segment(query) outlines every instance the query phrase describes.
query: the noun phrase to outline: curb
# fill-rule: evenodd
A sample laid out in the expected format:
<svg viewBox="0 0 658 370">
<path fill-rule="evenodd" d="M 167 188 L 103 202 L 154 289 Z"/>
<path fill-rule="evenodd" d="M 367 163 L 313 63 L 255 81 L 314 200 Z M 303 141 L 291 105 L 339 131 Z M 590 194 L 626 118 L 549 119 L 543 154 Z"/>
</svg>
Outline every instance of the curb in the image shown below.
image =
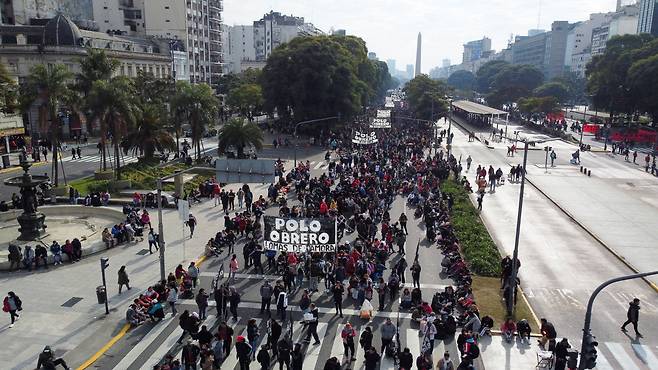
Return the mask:
<svg viewBox="0 0 658 370">
<path fill-rule="evenodd" d="M 9 168 L 1 169 L 0 170 L 0 174 L 3 174 L 17 172 L 22 170 L 21 166 L 16 165 Z M 40 167 L 47 164 L 49 164 L 52 162 L 36 162 L 32 164 L 31 168 Z"/>
<path fill-rule="evenodd" d="M 639 270 L 629 262 L 615 250 L 609 246 L 594 233 L 586 227 L 554 200 L 549 196 L 526 176 L 526 181 L 553 204 L 576 224 L 581 228 L 596 241 L 628 268 L 635 273 L 640 273 L 643 272 Z M 649 285 L 649 287 L 658 293 L 658 285 L 657 285 L 645 277 L 642 278 L 642 280 Z"/>
<path fill-rule="evenodd" d="M 131 331 L 132 327 L 130 324 L 125 324 L 121 329 L 118 334 L 113 337 L 95 353 L 91 356 L 83 363 L 80 366 L 76 367 L 76 370 L 84 370 L 89 368 L 109 350 L 122 338 L 129 332 Z M 203 254 L 195 260 L 195 265 L 199 266 L 201 264 L 206 260 L 207 256 Z"/>
</svg>

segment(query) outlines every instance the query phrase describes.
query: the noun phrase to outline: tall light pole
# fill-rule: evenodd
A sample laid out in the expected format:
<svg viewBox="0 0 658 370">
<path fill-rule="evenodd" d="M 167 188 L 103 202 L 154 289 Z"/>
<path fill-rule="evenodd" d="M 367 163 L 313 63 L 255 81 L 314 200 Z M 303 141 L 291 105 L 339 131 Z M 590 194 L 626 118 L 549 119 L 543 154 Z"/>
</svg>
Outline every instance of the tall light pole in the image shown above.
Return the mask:
<svg viewBox="0 0 658 370">
<path fill-rule="evenodd" d="M 515 235 L 515 241 L 512 262 L 512 273 L 508 282 L 508 283 L 511 288 L 505 298 L 507 305 L 507 315 L 512 317 L 514 310 L 514 297 L 516 292 L 517 286 L 518 265 L 517 264 L 521 225 L 523 205 L 524 192 L 526 172 L 528 149 L 530 143 L 535 144 L 558 140 L 560 138 L 554 138 L 550 139 L 530 142 L 526 139 L 523 140 L 524 144 L 524 155 L 521 176 L 521 184 L 519 196 L 519 203 L 517 215 L 517 221 Z"/>
<path fill-rule="evenodd" d="M 296 168 L 297 160 L 297 130 L 300 125 L 305 124 L 319 122 L 336 119 L 340 119 L 340 115 L 336 116 L 322 118 L 298 122 L 295 126 L 294 131 L 294 139 L 295 141 L 294 146 L 294 168 Z"/>
</svg>

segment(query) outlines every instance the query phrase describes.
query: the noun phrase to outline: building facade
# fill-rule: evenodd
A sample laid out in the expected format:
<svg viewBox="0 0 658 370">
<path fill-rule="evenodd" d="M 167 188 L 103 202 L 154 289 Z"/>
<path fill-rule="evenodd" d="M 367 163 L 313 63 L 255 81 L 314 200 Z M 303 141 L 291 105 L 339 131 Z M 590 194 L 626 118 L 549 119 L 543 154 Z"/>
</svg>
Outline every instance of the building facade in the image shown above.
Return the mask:
<svg viewBox="0 0 658 370">
<path fill-rule="evenodd" d="M 182 48 L 187 52 L 186 73 L 177 73 L 177 77 L 186 75 L 191 82 L 205 82 L 211 84 L 218 80 L 222 73 L 223 53 L 221 31 L 223 5 L 222 0 L 48 0 L 31 1 L 18 0 L 5 0 L 1 3 L 2 20 L 3 24 L 31 25 L 41 23 L 61 13 L 83 30 L 98 31 L 116 35 L 125 35 L 141 37 L 150 36 L 182 42 Z M 177 64 L 181 56 L 176 54 Z"/>
<path fill-rule="evenodd" d="M 639 0 L 639 19 L 637 27 L 637 33 L 648 33 L 658 37 L 658 0 Z"/>
<path fill-rule="evenodd" d="M 284 15 L 278 12 L 271 12 L 264 15 L 260 20 L 254 21 L 252 25 L 245 25 L 225 26 L 222 37 L 225 50 L 225 69 L 227 73 L 239 73 L 249 68 L 262 69 L 265 65 L 267 59 L 275 48 L 300 36 L 312 36 L 325 34 L 310 23 L 306 23 L 303 17 L 299 17 Z"/>
<path fill-rule="evenodd" d="M 607 14 L 604 23 L 593 29 L 592 33 L 591 52 L 592 56 L 604 53 L 606 46 L 608 40 L 615 36 L 629 34 L 637 34 L 640 11 L 640 8 L 635 4 L 621 7 L 618 11 Z"/>
<path fill-rule="evenodd" d="M 19 83 L 26 81 L 32 67 L 41 64 L 48 66 L 63 64 L 74 74 L 80 72 L 79 60 L 85 56 L 88 48 L 102 49 L 109 56 L 118 60 L 117 75 L 136 77 L 139 71 L 151 73 L 157 78 L 172 76 L 176 64 L 172 62 L 172 54 L 176 52 L 175 47 L 171 48 L 169 43 L 162 40 L 122 36 L 79 29 L 72 21 L 62 15 L 57 15 L 43 26 L 7 25 L 0 26 L 0 33 L 4 36 L 0 48 L 0 63 L 4 64 L 12 75 L 16 77 Z M 38 122 L 38 110 L 36 106 L 23 116 L 24 127 L 32 137 L 37 139 L 44 136 L 47 125 Z M 61 133 L 66 136 L 85 134 L 87 129 L 81 117 L 66 117 Z"/>
<path fill-rule="evenodd" d="M 491 40 L 486 37 L 481 38 L 483 39 L 471 41 L 464 44 L 463 57 L 462 62 L 465 63 L 471 62 L 482 58 L 484 54 L 491 51 Z"/>
</svg>

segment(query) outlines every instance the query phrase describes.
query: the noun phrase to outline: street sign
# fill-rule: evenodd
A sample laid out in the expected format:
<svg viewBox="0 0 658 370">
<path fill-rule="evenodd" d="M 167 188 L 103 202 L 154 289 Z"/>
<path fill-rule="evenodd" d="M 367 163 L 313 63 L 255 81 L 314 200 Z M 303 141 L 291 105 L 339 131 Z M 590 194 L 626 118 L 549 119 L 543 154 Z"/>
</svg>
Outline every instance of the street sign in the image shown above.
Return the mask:
<svg viewBox="0 0 658 370">
<path fill-rule="evenodd" d="M 316 252 L 336 252 L 337 245 L 336 228 L 336 220 L 331 218 L 320 218 L 316 219 L 302 218 L 292 218 L 269 216 L 263 216 L 264 229 L 264 238 L 263 245 L 266 250 L 275 250 L 281 252 L 293 252 L 297 253 Z"/>
<path fill-rule="evenodd" d="M 218 159 L 216 162 L 216 178 L 221 183 L 271 183 L 275 181 L 275 160 L 261 159 L 256 160 L 250 159 Z"/>
</svg>

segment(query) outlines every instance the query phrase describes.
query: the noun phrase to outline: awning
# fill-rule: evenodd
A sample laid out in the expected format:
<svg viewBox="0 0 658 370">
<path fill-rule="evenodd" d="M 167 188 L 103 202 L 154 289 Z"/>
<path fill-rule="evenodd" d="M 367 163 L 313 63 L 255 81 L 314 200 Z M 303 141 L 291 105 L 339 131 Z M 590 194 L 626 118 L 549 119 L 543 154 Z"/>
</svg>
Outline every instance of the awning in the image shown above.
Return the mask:
<svg viewBox="0 0 658 370">
<path fill-rule="evenodd" d="M 508 114 L 508 112 L 489 107 L 484 105 L 469 101 L 463 100 L 459 100 L 461 101 L 456 101 L 451 104 L 455 107 L 459 109 L 473 114 L 488 115 L 504 115 Z"/>
</svg>

